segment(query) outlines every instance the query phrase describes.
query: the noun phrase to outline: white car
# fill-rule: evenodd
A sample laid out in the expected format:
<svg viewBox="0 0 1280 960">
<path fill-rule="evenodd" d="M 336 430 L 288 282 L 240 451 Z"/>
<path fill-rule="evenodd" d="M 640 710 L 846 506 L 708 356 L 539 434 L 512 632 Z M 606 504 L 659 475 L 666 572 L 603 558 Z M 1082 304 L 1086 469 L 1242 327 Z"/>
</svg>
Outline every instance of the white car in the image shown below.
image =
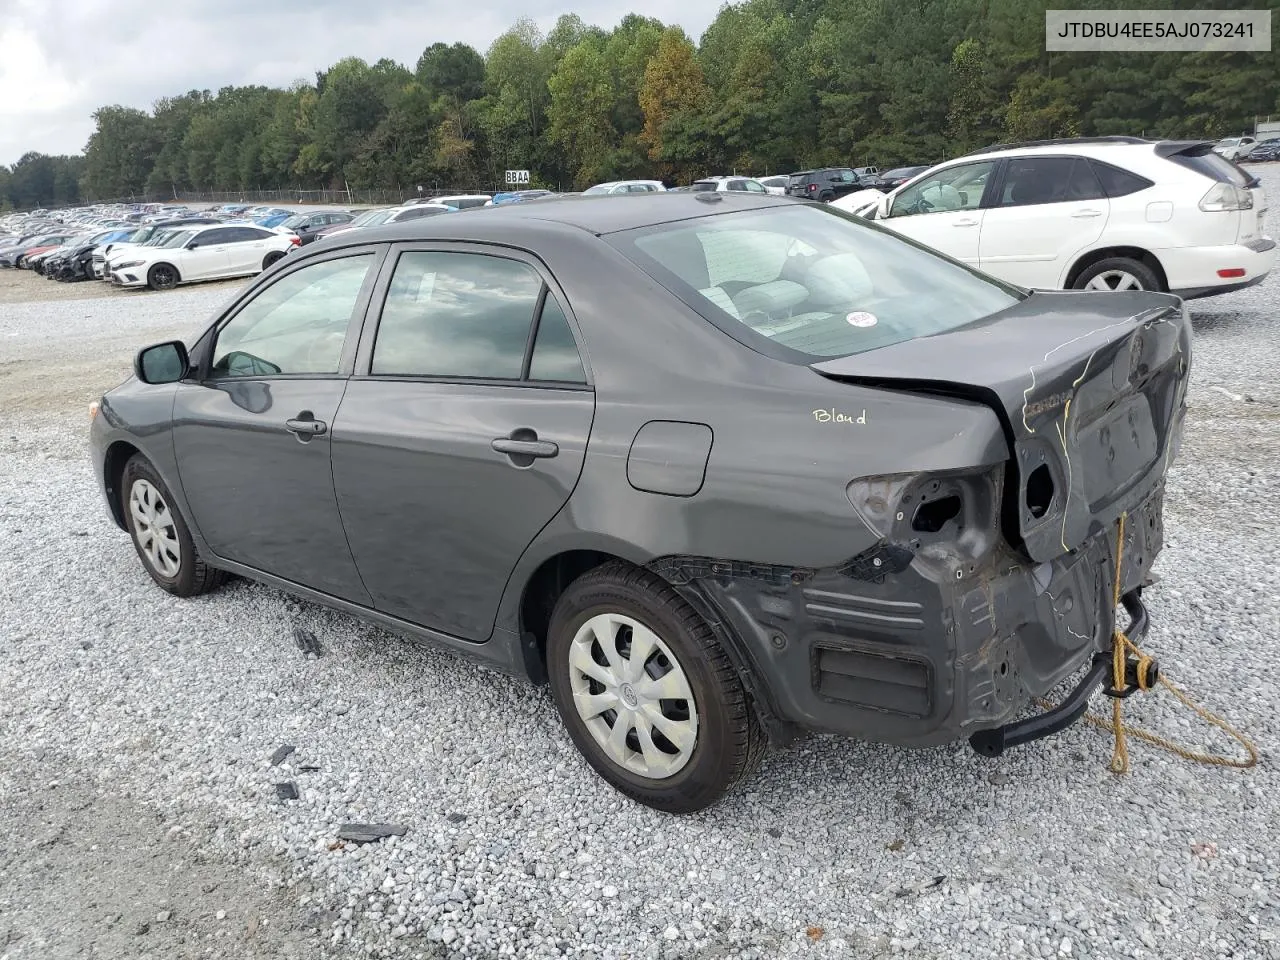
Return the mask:
<svg viewBox="0 0 1280 960">
<path fill-rule="evenodd" d="M 316 240 L 321 240 L 340 235 L 355 229 L 396 223 L 454 212 L 456 208 L 440 203 L 423 203 L 397 207 L 369 210 L 362 213 L 350 222 L 327 230 L 321 233 Z"/>
<path fill-rule="evenodd" d="M 127 248 L 109 255 L 105 263 L 105 275 L 113 285 L 125 287 L 149 287 L 154 290 L 167 290 L 183 283 L 254 275 L 266 269 L 300 244 L 299 238 L 252 225 L 206 226 L 181 228 L 160 237 L 156 243 Z"/>
<path fill-rule="evenodd" d="M 593 185 L 582 193 L 587 196 L 665 192 L 665 186 L 661 181 L 651 180 L 627 180 L 609 182 Z"/>
<path fill-rule="evenodd" d="M 690 189 L 694 192 L 725 192 L 729 191 L 742 192 L 765 193 L 769 192 L 761 182 L 753 178 L 738 176 L 714 176 L 700 179 L 692 183 Z"/>
<path fill-rule="evenodd" d="M 865 216 L 870 212 L 885 194 L 885 193 L 877 188 L 867 188 L 843 195 L 827 202 L 831 206 L 852 213 Z"/>
<path fill-rule="evenodd" d="M 878 199 L 869 216 L 892 230 L 997 277 L 1026 288 L 1112 291 L 1141 289 L 1169 291 L 1188 299 L 1258 284 L 1274 268 L 1277 244 L 1264 233 L 1266 198 L 1257 178 L 1215 153 L 1210 142 L 1146 140 L 1134 137 L 1097 137 L 1005 145 L 985 149 L 935 166 Z"/>
<path fill-rule="evenodd" d="M 1255 138 L 1248 136 L 1224 138 L 1214 145 L 1213 151 L 1228 160 L 1239 162 L 1249 157 L 1256 144 Z"/>
<path fill-rule="evenodd" d="M 778 175 L 763 178 L 759 178 L 758 182 L 764 187 L 768 193 L 778 195 L 785 195 L 787 186 L 789 181 L 789 175 Z"/>
<path fill-rule="evenodd" d="M 408 201 L 403 205 L 421 205 L 425 204 L 450 206 L 456 210 L 462 210 L 483 207 L 490 203 L 492 196 L 487 194 L 467 194 L 465 195 L 454 195 L 425 198 L 418 198 Z"/>
</svg>

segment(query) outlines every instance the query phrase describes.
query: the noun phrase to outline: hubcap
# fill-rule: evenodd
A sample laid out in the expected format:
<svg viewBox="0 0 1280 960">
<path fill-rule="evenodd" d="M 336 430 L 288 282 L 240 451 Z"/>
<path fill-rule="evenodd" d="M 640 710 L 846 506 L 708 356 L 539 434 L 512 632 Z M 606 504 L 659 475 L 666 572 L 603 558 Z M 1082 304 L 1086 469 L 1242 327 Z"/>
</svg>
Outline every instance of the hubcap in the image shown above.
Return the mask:
<svg viewBox="0 0 1280 960">
<path fill-rule="evenodd" d="M 569 652 L 570 680 L 577 712 L 601 749 L 616 765 L 643 777 L 659 780 L 673 776 L 689 762 L 697 741 L 698 714 L 690 684 L 675 656 L 662 639 L 635 619 L 619 614 L 603 614 L 590 618 L 576 633 Z"/>
<path fill-rule="evenodd" d="M 155 571 L 168 578 L 176 577 L 181 567 L 181 547 L 172 513 L 156 487 L 145 479 L 136 479 L 131 487 L 129 501 L 135 536 L 144 556 L 148 563 Z"/>
<path fill-rule="evenodd" d="M 1134 290 L 1143 290 L 1142 284 L 1135 275 L 1123 270 L 1110 270 L 1102 273 L 1090 280 L 1085 287 L 1086 290 L 1112 292 Z"/>
</svg>

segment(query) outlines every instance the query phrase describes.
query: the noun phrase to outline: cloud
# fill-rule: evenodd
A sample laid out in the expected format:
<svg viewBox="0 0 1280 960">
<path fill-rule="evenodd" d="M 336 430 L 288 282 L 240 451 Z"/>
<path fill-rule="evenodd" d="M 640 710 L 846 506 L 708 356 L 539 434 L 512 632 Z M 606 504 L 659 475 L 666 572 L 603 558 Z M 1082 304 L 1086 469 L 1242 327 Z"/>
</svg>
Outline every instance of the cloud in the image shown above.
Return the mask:
<svg viewBox="0 0 1280 960">
<path fill-rule="evenodd" d="M 0 0 L 0 164 L 10 164 L 29 149 L 50 154 L 79 153 L 94 129 L 91 115 L 99 106 L 119 104 L 148 110 L 158 98 L 197 89 L 253 84 L 286 86 L 298 79 L 308 79 L 345 56 L 359 56 L 371 62 L 387 56 L 412 68 L 424 48 L 435 42 L 466 42 L 483 52 L 494 39 L 522 16 L 530 16 L 546 32 L 561 13 L 576 12 L 587 23 L 609 28 L 633 10 L 683 27 L 697 38 L 715 16 L 720 0 L 650 0 L 642 8 L 623 5 L 616 0 L 591 0 L 571 11 L 550 0 L 496 0 L 478 9 L 443 0 L 362 0 L 313 0 L 273 3 L 262 0 L 151 0 L 123 5 L 103 0 Z"/>
</svg>

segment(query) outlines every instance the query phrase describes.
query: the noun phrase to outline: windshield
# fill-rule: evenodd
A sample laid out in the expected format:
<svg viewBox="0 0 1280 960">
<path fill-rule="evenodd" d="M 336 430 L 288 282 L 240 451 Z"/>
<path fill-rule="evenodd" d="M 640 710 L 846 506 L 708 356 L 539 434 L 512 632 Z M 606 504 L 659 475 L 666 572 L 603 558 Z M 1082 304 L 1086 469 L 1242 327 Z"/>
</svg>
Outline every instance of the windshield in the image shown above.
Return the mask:
<svg viewBox="0 0 1280 960">
<path fill-rule="evenodd" d="M 718 183 L 714 181 L 701 181 L 691 184 L 691 191 L 698 192 L 717 191 Z"/>
<path fill-rule="evenodd" d="M 621 252 L 696 311 L 738 340 L 767 353 L 773 344 L 809 360 L 858 353 L 963 326 L 1008 307 L 1023 297 L 1023 292 L 938 255 L 889 232 L 828 208 L 803 206 L 716 215 L 615 234 L 609 239 Z"/>
<path fill-rule="evenodd" d="M 294 214 L 285 219 L 280 225 L 287 228 L 299 226 L 307 222 L 310 216 L 309 214 Z"/>
<path fill-rule="evenodd" d="M 167 232 L 159 237 L 153 242 L 146 245 L 169 249 L 180 247 L 197 235 L 197 231 L 191 230 L 183 230 L 185 231 Z"/>
<path fill-rule="evenodd" d="M 595 185 L 584 191 L 584 195 L 595 195 L 608 194 L 611 189 L 611 185 Z"/>
<path fill-rule="evenodd" d="M 393 211 L 389 209 L 367 211 L 361 214 L 344 226 L 356 227 L 372 226 L 384 223 L 390 216 Z"/>
</svg>

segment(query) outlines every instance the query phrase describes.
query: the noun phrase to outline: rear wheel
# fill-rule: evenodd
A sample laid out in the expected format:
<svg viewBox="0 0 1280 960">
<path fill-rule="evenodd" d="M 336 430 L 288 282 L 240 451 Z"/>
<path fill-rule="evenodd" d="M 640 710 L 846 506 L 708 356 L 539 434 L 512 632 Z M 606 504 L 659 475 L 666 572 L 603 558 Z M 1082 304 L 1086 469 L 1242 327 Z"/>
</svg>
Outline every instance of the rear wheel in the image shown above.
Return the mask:
<svg viewBox="0 0 1280 960">
<path fill-rule="evenodd" d="M 1074 289 L 1107 292 L 1118 292 L 1139 290 L 1158 291 L 1162 289 L 1159 279 L 1152 269 L 1140 261 L 1129 258 L 1117 257 L 1102 260 L 1085 269 L 1075 280 Z"/>
<path fill-rule="evenodd" d="M 160 291 L 173 289 L 179 283 L 179 276 L 177 270 L 170 265 L 161 263 L 151 267 L 147 276 L 148 285 L 151 289 Z"/>
<path fill-rule="evenodd" d="M 262 268 L 264 271 L 269 268 L 275 263 L 284 258 L 285 254 L 279 251 L 271 251 L 263 258 Z"/>
<path fill-rule="evenodd" d="M 670 813 L 688 813 L 708 807 L 757 766 L 766 742 L 735 669 L 707 624 L 666 582 L 649 572 L 618 561 L 592 570 L 569 586 L 556 604 L 549 630 L 547 655 L 553 698 L 575 745 L 598 774 L 619 791 L 645 805 Z"/>
<path fill-rule="evenodd" d="M 122 504 L 128 530 L 144 567 L 155 582 L 166 591 L 181 597 L 195 596 L 213 590 L 226 580 L 226 574 L 206 564 L 198 553 L 187 526 L 158 472 L 140 453 L 128 460 L 123 472 L 121 487 Z"/>
</svg>

